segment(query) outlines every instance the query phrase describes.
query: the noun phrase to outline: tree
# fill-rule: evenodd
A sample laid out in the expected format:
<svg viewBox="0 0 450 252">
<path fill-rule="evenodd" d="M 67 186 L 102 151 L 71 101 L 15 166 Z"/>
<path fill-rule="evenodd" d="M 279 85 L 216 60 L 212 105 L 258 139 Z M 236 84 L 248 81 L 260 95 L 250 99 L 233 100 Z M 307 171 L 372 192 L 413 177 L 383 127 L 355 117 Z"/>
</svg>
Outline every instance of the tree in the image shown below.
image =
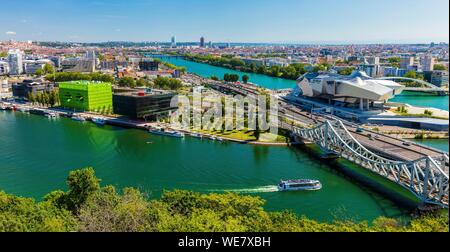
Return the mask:
<svg viewBox="0 0 450 252">
<path fill-rule="evenodd" d="M 434 70 L 437 71 L 443 71 L 447 70 L 446 66 L 444 65 L 439 64 L 435 64 L 434 66 Z"/>
<path fill-rule="evenodd" d="M 219 81 L 219 78 L 218 77 L 213 75 L 213 76 L 210 77 L 211 80 Z"/>
<path fill-rule="evenodd" d="M 136 82 L 136 86 L 141 87 L 148 86 L 148 84 L 146 80 L 141 78 L 142 79 L 138 79 Z"/>
<path fill-rule="evenodd" d="M 136 86 L 136 80 L 135 82 L 134 78 L 130 77 L 123 77 L 119 79 L 118 84 L 119 86 L 124 87 L 130 87 L 132 88 Z"/>
<path fill-rule="evenodd" d="M 400 66 L 400 61 L 401 61 L 400 57 L 392 57 L 388 59 L 388 62 L 392 65 L 390 66 L 395 67 L 399 68 Z"/>
<path fill-rule="evenodd" d="M 353 67 L 346 67 L 338 71 L 339 74 L 344 75 L 349 75 L 356 69 Z"/>
<path fill-rule="evenodd" d="M 53 74 L 55 73 L 55 69 L 53 65 L 49 64 L 45 64 L 43 68 L 44 75 L 45 74 Z"/>
<path fill-rule="evenodd" d="M 172 78 L 163 77 L 159 76 L 154 81 L 154 83 L 155 87 L 163 89 L 173 90 L 177 90 L 181 88 L 182 87 L 182 83 L 180 80 Z"/>
<path fill-rule="evenodd" d="M 33 92 L 29 92 L 27 95 L 27 98 L 30 103 L 34 104 L 36 102 L 36 98 Z"/>
<path fill-rule="evenodd" d="M 36 70 L 35 75 L 38 76 L 43 76 L 44 74 L 44 70 L 40 68 Z"/>
<path fill-rule="evenodd" d="M 69 190 L 67 193 L 67 206 L 69 210 L 73 211 L 77 211 L 81 206 L 88 198 L 90 196 L 99 190 L 100 190 L 100 180 L 95 176 L 95 172 L 93 168 L 89 167 L 84 169 L 70 172 L 67 179 L 67 183 Z"/>
<path fill-rule="evenodd" d="M 48 104 L 50 107 L 54 107 L 55 105 L 59 103 L 59 96 L 57 91 L 55 90 L 53 90 L 49 92 L 49 97 Z"/>
<path fill-rule="evenodd" d="M 244 75 L 242 76 L 242 80 L 244 83 L 248 83 L 249 77 L 248 75 Z"/>
<path fill-rule="evenodd" d="M 235 74 L 230 74 L 230 78 L 231 82 L 235 82 L 239 81 L 240 78 L 239 75 Z"/>
<path fill-rule="evenodd" d="M 46 80 L 51 81 L 61 82 L 68 81 L 76 81 L 80 80 L 95 81 L 100 81 L 109 83 L 114 84 L 115 80 L 113 76 L 108 74 L 95 73 L 91 73 L 85 74 L 77 72 L 57 72 L 59 73 L 47 74 L 45 77 Z"/>
<path fill-rule="evenodd" d="M 227 72 L 226 74 L 224 74 L 223 80 L 226 82 L 230 82 L 231 78 L 230 80 L 230 76 Z"/>
<path fill-rule="evenodd" d="M 406 78 L 418 79 L 417 78 L 417 73 L 414 71 L 409 71 L 403 76 Z"/>
</svg>

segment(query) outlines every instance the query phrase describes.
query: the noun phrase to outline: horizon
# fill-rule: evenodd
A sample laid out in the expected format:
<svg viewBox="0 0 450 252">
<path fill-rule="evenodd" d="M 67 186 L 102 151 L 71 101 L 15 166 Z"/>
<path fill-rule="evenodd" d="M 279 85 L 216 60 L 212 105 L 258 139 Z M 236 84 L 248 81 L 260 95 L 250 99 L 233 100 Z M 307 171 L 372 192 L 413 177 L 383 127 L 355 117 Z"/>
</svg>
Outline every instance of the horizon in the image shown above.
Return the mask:
<svg viewBox="0 0 450 252">
<path fill-rule="evenodd" d="M 340 2 L 328 0 L 309 1 L 287 0 L 280 2 L 248 0 L 244 1 L 230 0 L 223 2 L 213 2 L 202 0 L 181 1 L 174 0 L 172 5 L 168 5 L 161 1 L 131 0 L 126 3 L 117 0 L 107 1 L 98 0 L 94 1 L 85 0 L 73 1 L 38 0 L 33 2 L 11 1 L 4 2 L 0 13 L 5 21 L 0 32 L 0 40 L 33 41 L 85 43 L 103 43 L 115 41 L 140 43 L 145 42 L 169 42 L 172 36 L 185 43 L 196 42 L 203 36 L 206 41 L 226 43 L 303 44 L 419 44 L 449 42 L 449 2 L 445 0 L 416 0 L 410 1 L 402 0 L 393 2 L 385 0 L 365 3 L 363 7 L 355 0 Z M 428 15 L 427 8 L 433 8 L 433 15 Z"/>
<path fill-rule="evenodd" d="M 368 43 L 360 42 L 362 43 L 354 42 L 310 42 L 232 42 L 216 41 L 211 44 L 224 44 L 228 43 L 236 45 L 265 45 L 288 46 L 349 46 L 382 45 L 428 45 L 432 43 L 438 45 L 442 44 L 445 45 L 449 45 L 449 42 L 441 41 L 432 41 L 428 43 L 424 42 L 407 42 L 403 43 L 399 42 L 366 42 Z M 75 41 L 41 40 L 43 41 L 35 40 L 19 40 L 9 39 L 7 40 L 0 40 L 0 42 L 22 42 L 45 43 L 50 43 L 73 44 L 97 44 L 118 43 L 149 44 L 171 44 L 167 41 L 132 41 L 122 40 L 100 41 Z M 198 44 L 198 41 L 177 41 L 177 45 L 184 44 Z"/>
</svg>

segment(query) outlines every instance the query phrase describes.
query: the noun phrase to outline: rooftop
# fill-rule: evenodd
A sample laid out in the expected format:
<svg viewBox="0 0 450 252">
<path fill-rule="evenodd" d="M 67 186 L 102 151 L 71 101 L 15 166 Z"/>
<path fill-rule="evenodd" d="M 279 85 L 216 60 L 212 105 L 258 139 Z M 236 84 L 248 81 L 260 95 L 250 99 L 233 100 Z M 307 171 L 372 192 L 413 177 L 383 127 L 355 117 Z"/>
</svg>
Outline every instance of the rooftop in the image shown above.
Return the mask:
<svg viewBox="0 0 450 252">
<path fill-rule="evenodd" d="M 116 92 L 115 91 L 114 96 L 121 96 L 140 97 L 148 97 L 162 95 L 175 95 L 174 93 L 169 91 L 152 89 L 147 88 L 145 89 L 131 89 L 127 91 L 125 90 L 121 90 L 120 92 Z"/>
</svg>

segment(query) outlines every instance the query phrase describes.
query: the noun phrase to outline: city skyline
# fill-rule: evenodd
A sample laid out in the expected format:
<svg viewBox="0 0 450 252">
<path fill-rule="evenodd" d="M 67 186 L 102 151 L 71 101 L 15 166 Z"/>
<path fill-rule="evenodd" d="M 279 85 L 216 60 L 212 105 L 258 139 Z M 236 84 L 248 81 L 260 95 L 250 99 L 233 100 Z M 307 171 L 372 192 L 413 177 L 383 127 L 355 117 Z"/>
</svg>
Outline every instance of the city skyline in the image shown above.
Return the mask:
<svg viewBox="0 0 450 252">
<path fill-rule="evenodd" d="M 310 1 L 286 0 L 281 2 L 248 0 L 242 1 L 231 0 L 224 2 L 210 2 L 201 0 L 183 1 L 175 1 L 170 5 L 161 1 L 130 0 L 126 4 L 119 1 L 65 1 L 41 0 L 31 2 L 17 1 L 4 3 L 0 13 L 6 20 L 0 31 L 0 40 L 68 41 L 79 42 L 129 41 L 136 42 L 147 41 L 170 42 L 172 36 L 176 36 L 178 43 L 199 41 L 200 37 L 205 37 L 205 41 L 224 42 L 315 44 L 413 43 L 448 42 L 449 31 L 448 18 L 448 1 L 442 0 L 426 1 L 422 0 L 406 1 L 380 1 L 361 4 L 357 1 L 334 2 L 330 0 Z M 428 14 L 427 8 L 433 8 L 433 14 Z"/>
</svg>

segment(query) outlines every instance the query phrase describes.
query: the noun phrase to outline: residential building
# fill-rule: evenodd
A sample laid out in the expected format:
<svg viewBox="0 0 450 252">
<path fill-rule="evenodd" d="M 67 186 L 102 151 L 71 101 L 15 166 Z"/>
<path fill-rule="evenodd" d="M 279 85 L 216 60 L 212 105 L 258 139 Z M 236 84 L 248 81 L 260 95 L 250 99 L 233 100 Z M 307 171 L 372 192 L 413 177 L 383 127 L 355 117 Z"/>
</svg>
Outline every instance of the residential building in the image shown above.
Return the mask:
<svg viewBox="0 0 450 252">
<path fill-rule="evenodd" d="M 405 74 L 409 71 L 406 69 L 398 69 L 397 72 L 397 76 L 401 77 L 405 76 Z"/>
<path fill-rule="evenodd" d="M 422 71 L 432 71 L 434 70 L 435 58 L 429 55 L 426 55 L 421 58 L 420 63 Z"/>
<path fill-rule="evenodd" d="M 158 71 L 159 66 L 159 62 L 147 59 L 140 62 L 139 63 L 139 67 L 141 71 Z"/>
<path fill-rule="evenodd" d="M 449 72 L 447 71 L 433 71 L 431 78 L 431 83 L 436 86 L 441 87 L 449 86 Z"/>
<path fill-rule="evenodd" d="M 59 84 L 59 95 L 60 99 L 61 107 L 68 109 L 71 109 L 83 111 L 91 111 L 103 113 L 108 113 L 112 112 L 112 85 L 109 83 L 100 82 L 84 81 L 73 81 L 71 82 L 63 82 Z"/>
<path fill-rule="evenodd" d="M 11 86 L 8 82 L 8 80 L 1 80 L 0 78 L 0 100 L 3 99 L 11 98 L 12 97 Z"/>
<path fill-rule="evenodd" d="M 409 56 L 405 56 L 400 58 L 400 68 L 403 69 L 407 69 L 414 64 L 414 57 Z"/>
<path fill-rule="evenodd" d="M 95 72 L 95 62 L 92 60 L 87 59 L 71 58 L 72 59 L 67 59 L 63 61 L 62 60 L 61 67 L 64 73 L 65 72 L 83 72 L 81 73 L 88 72 Z"/>
<path fill-rule="evenodd" d="M 177 108 L 171 106 L 171 101 L 175 94 L 167 92 L 147 89 L 147 90 L 136 91 L 136 90 L 125 93 L 114 93 L 113 98 L 114 113 L 117 114 L 127 116 L 134 119 L 138 119 L 155 120 L 159 117 L 165 117 L 169 115 L 173 111 Z"/>
<path fill-rule="evenodd" d="M 30 92 L 34 95 L 37 95 L 38 93 L 49 92 L 53 90 L 54 88 L 54 84 L 45 84 L 47 83 L 36 82 L 32 80 L 25 80 L 21 83 L 13 84 L 12 87 L 12 93 L 14 97 L 21 98 L 27 98 Z"/>
<path fill-rule="evenodd" d="M 7 60 L 8 58 L 9 68 L 9 74 L 14 75 L 19 75 L 23 73 L 24 72 L 23 67 L 23 54 L 20 50 L 16 49 L 18 50 L 9 50 Z"/>
<path fill-rule="evenodd" d="M 360 65 L 359 68 L 360 71 L 364 71 L 368 76 L 373 77 L 378 77 L 380 74 L 380 65 L 374 64 L 362 64 L 364 65 Z"/>
<path fill-rule="evenodd" d="M 9 66 L 8 62 L 2 61 L 0 61 L 0 75 L 5 75 L 9 73 Z"/>
<path fill-rule="evenodd" d="M 366 57 L 365 59 L 367 63 L 367 64 L 372 65 L 379 65 L 380 63 L 380 58 L 376 56 L 369 56 L 371 57 Z"/>
<path fill-rule="evenodd" d="M 38 69 L 43 69 L 46 64 L 52 64 L 52 61 L 50 60 L 43 59 L 41 60 L 24 60 L 24 72 L 27 74 L 35 74 Z"/>
<path fill-rule="evenodd" d="M 384 67 L 384 76 L 398 76 L 398 71 L 399 69 L 395 67 Z"/>
<path fill-rule="evenodd" d="M 242 60 L 245 64 L 249 65 L 253 64 L 257 66 L 261 66 L 266 64 L 265 63 L 263 59 L 247 58 L 242 58 Z"/>
</svg>

